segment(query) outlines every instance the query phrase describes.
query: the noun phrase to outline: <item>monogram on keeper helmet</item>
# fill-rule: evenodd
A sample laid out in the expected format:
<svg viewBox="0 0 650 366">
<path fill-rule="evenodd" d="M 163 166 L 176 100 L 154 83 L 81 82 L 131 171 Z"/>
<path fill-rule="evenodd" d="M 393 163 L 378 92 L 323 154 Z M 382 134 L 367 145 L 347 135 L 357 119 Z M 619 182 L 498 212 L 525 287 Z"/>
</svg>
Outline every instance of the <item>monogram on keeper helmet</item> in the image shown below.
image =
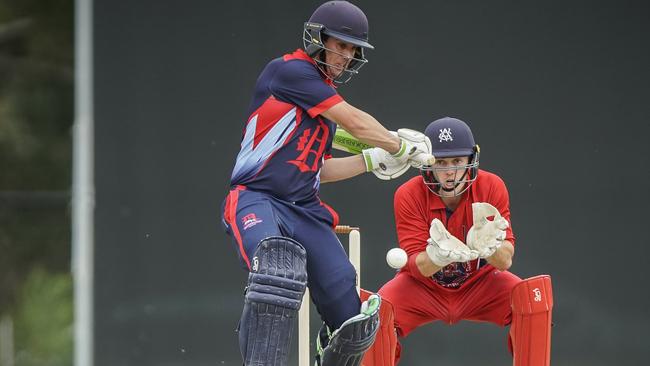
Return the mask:
<svg viewBox="0 0 650 366">
<path fill-rule="evenodd" d="M 335 0 L 326 2 L 317 8 L 308 21 L 304 24 L 303 41 L 304 48 L 307 54 L 314 59 L 320 70 L 325 76 L 338 83 L 347 83 L 368 60 L 364 56 L 364 49 L 375 49 L 368 41 L 368 21 L 363 11 L 356 6 L 346 1 Z M 329 36 L 355 46 L 354 56 L 350 57 L 325 46 Z M 326 62 L 324 51 L 332 52 L 350 60 L 344 68 Z M 342 69 L 338 75 L 332 76 L 327 70 L 331 68 Z"/>
<path fill-rule="evenodd" d="M 460 119 L 446 117 L 430 122 L 425 131 L 425 135 L 431 140 L 432 148 L 432 153 L 436 158 L 435 164 L 430 166 L 421 166 L 420 171 L 424 181 L 431 192 L 439 196 L 458 196 L 467 191 L 476 178 L 478 173 L 480 149 L 475 143 L 473 135 L 468 125 Z"/>
</svg>

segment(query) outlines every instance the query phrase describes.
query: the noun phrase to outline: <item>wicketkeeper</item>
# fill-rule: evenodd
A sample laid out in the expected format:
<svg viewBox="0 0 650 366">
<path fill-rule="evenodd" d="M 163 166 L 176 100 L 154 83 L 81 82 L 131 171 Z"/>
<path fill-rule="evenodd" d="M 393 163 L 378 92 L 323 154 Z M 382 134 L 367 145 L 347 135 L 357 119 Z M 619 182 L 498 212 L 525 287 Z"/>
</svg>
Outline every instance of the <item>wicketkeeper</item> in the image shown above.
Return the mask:
<svg viewBox="0 0 650 366">
<path fill-rule="evenodd" d="M 304 25 L 304 48 L 270 61 L 258 77 L 244 127 L 240 150 L 231 177 L 231 187 L 223 206 L 223 225 L 233 241 L 243 267 L 250 272 L 246 287 L 244 307 L 239 326 L 239 345 L 245 365 L 286 365 L 296 318 L 306 286 L 310 288 L 311 297 L 324 323 L 319 340 L 318 362 L 323 365 L 357 365 L 376 336 L 380 299 L 373 295 L 363 308 L 355 287 L 356 274 L 333 230 L 338 221 L 337 213 L 319 199 L 319 183 L 344 180 L 370 170 L 382 178 L 394 178 L 410 167 L 433 163 L 423 134 L 403 130 L 393 135 L 370 115 L 345 102 L 333 85 L 346 82 L 367 62 L 363 51 L 374 48 L 368 41 L 368 20 L 359 8 L 345 1 L 330 1 L 320 6 Z M 377 147 L 358 155 L 344 158 L 331 158 L 332 139 L 338 124 L 361 141 Z M 253 41 L 265 41 L 261 32 L 260 38 Z"/>
<path fill-rule="evenodd" d="M 424 133 L 430 140 L 436 160 L 435 165 L 420 167 L 421 174 L 404 183 L 395 193 L 394 206 L 397 233 L 400 247 L 406 251 L 408 258 L 407 264 L 378 291 L 384 300 L 382 308 L 382 326 L 374 345 L 367 353 L 363 362 L 363 366 L 391 366 L 399 361 L 401 348 L 397 338 L 407 337 L 413 330 L 430 322 L 441 321 L 451 325 L 463 320 L 492 323 L 501 326 L 510 325 L 509 346 L 513 353 L 514 366 L 546 366 L 550 365 L 551 312 L 553 303 L 550 276 L 539 276 L 523 280 L 508 271 L 512 263 L 515 239 L 510 220 L 509 195 L 503 180 L 493 173 L 479 169 L 479 148 L 468 125 L 459 119 L 446 117 L 430 123 Z"/>
</svg>

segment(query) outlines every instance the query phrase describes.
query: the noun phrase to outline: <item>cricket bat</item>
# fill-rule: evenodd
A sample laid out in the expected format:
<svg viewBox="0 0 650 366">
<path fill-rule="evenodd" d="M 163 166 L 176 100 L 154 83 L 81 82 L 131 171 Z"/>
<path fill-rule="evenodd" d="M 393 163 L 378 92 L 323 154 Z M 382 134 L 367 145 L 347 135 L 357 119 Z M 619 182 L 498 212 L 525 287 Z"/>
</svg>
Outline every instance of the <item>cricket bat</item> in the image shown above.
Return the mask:
<svg viewBox="0 0 650 366">
<path fill-rule="evenodd" d="M 362 150 L 374 147 L 360 141 L 345 130 L 339 127 L 337 127 L 335 134 L 333 138 L 332 147 L 335 149 L 357 155 L 362 153 Z M 405 134 L 411 134 L 412 136 L 423 135 L 416 131 L 408 129 L 399 129 Z M 433 165 L 435 161 L 434 155 L 430 155 L 430 159 L 424 164 L 429 165 Z M 431 151 L 431 144 L 428 138 L 424 137 L 427 142 L 428 151 Z M 397 132 L 390 132 L 397 135 Z M 414 138 L 410 141 L 416 140 Z"/>
<path fill-rule="evenodd" d="M 372 148 L 372 146 L 364 143 L 360 141 L 348 132 L 341 128 L 337 127 L 335 134 L 333 138 L 332 147 L 335 149 L 353 154 L 361 154 L 364 149 Z"/>
</svg>

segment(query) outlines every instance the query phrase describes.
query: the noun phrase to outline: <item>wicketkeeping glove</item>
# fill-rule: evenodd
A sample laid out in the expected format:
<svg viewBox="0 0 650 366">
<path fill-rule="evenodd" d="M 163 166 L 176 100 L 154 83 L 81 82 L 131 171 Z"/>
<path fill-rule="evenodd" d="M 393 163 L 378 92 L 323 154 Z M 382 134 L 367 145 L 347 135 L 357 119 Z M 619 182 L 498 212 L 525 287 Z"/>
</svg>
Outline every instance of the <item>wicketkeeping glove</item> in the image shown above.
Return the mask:
<svg viewBox="0 0 650 366">
<path fill-rule="evenodd" d="M 488 203 L 478 202 L 472 204 L 473 216 L 473 225 L 468 232 L 467 237 L 467 244 L 471 249 L 475 250 L 479 253 L 479 257 L 484 258 L 490 257 L 501 245 L 506 236 L 506 230 L 509 226 L 508 220 L 504 219 L 495 207 Z M 490 222 L 487 218 L 494 215 L 494 219 Z"/>
<path fill-rule="evenodd" d="M 434 219 L 431 224 L 430 229 L 430 239 L 427 240 L 428 244 L 425 251 L 435 265 L 443 267 L 451 263 L 458 262 L 465 262 L 473 260 L 478 257 L 478 252 L 471 249 L 461 241 L 449 233 L 440 220 Z"/>
</svg>

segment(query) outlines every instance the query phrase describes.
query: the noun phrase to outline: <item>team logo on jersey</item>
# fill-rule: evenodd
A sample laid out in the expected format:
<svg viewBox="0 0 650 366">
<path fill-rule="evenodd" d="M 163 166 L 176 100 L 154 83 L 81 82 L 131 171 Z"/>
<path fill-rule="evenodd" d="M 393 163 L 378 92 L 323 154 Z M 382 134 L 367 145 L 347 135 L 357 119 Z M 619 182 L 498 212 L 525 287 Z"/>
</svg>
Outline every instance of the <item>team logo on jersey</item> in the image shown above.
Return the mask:
<svg viewBox="0 0 650 366">
<path fill-rule="evenodd" d="M 316 172 L 319 168 L 319 164 L 322 160 L 323 153 L 327 143 L 329 135 L 329 128 L 321 121 L 319 121 L 320 125 L 313 129 L 305 129 L 298 140 L 296 148 L 297 151 L 301 152 L 299 156 L 294 160 L 287 161 L 292 164 L 298 167 L 301 172 Z"/>
<path fill-rule="evenodd" d="M 446 142 L 453 141 L 453 139 L 450 128 L 444 128 L 439 130 L 440 132 L 439 137 L 438 135 L 439 141 L 440 142 Z"/>
<path fill-rule="evenodd" d="M 255 213 L 251 213 L 246 215 L 242 218 L 242 221 L 243 229 L 246 230 L 254 226 L 259 223 L 263 222 L 263 220 L 256 217 Z"/>
<path fill-rule="evenodd" d="M 456 262 L 448 265 L 444 267 L 439 271 L 430 277 L 443 287 L 450 288 L 457 288 L 472 274 L 474 270 L 470 262 L 466 262 L 460 263 Z"/>
</svg>

